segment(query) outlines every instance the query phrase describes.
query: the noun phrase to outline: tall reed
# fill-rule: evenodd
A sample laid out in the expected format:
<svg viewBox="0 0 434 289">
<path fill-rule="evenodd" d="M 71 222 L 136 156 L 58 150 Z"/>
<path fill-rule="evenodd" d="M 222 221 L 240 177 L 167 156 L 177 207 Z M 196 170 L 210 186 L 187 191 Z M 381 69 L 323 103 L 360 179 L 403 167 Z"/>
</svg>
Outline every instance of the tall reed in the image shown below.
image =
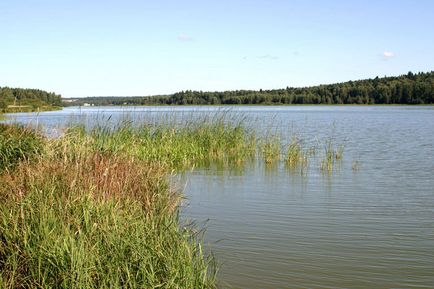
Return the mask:
<svg viewBox="0 0 434 289">
<path fill-rule="evenodd" d="M 260 150 L 262 157 L 266 164 L 272 164 L 280 160 L 281 154 L 281 146 L 280 139 L 279 137 L 274 135 L 275 136 L 269 136 L 265 138 L 265 139 L 261 141 Z"/>
<path fill-rule="evenodd" d="M 342 159 L 344 150 L 344 146 L 342 145 L 336 145 L 333 140 L 330 137 L 326 142 L 326 143 L 324 147 L 324 154 L 320 164 L 320 169 L 325 172 L 330 173 L 332 172 L 336 162 Z"/>
<path fill-rule="evenodd" d="M 302 146 L 302 141 L 298 138 L 293 136 L 291 141 L 289 145 L 288 146 L 285 158 L 285 163 L 287 167 L 288 168 L 292 170 L 299 168 L 301 173 L 305 173 L 307 169 L 308 165 L 308 157 L 310 152 L 312 152 L 312 148 L 308 150 L 304 149 Z"/>
<path fill-rule="evenodd" d="M 155 162 L 177 169 L 189 168 L 211 162 L 221 162 L 227 164 L 239 164 L 254 157 L 256 150 L 256 136 L 241 125 L 233 125 L 222 122 L 189 123 L 183 126 L 170 124 L 158 124 L 134 126 L 126 121 L 114 129 L 107 127 L 96 126 L 87 134 L 83 127 L 74 127 L 68 130 L 64 138 L 72 143 L 86 141 L 93 150 L 133 156 L 143 160 Z"/>
<path fill-rule="evenodd" d="M 0 171 L 12 169 L 20 160 L 31 159 L 42 152 L 43 148 L 43 137 L 38 134 L 33 130 L 24 126 L 0 124 Z"/>
<path fill-rule="evenodd" d="M 178 210 L 179 194 L 171 190 L 166 179 L 167 170 L 157 164 L 149 164 L 137 159 L 96 152 L 84 152 L 77 154 L 39 160 L 33 163 L 22 163 L 11 173 L 3 174 L 0 180 L 0 195 L 2 201 L 0 207 L 0 288 L 7 288 L 211 288 L 215 287 L 215 272 L 214 261 L 203 253 L 201 245 L 191 230 L 181 229 L 179 225 Z"/>
</svg>

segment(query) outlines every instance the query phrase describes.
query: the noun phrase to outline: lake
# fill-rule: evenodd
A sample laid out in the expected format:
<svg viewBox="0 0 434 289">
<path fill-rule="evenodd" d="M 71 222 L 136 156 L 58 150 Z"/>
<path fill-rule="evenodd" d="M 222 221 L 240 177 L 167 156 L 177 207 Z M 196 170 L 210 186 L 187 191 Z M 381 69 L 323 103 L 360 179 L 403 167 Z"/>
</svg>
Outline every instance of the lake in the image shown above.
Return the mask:
<svg viewBox="0 0 434 289">
<path fill-rule="evenodd" d="M 144 118 L 163 122 L 169 115 L 181 118 L 216 114 L 241 115 L 247 125 L 267 137 L 270 131 L 288 143 L 293 135 L 322 151 L 327 139 L 344 146 L 343 158 L 330 174 L 320 170 L 320 157 L 312 157 L 306 172 L 290 170 L 281 163 L 269 166 L 261 162 L 253 162 L 239 168 L 200 168 L 181 174 L 177 180 L 183 187 L 187 198 L 182 207 L 183 221 L 195 220 L 199 227 L 206 226 L 205 240 L 220 262 L 219 278 L 223 287 L 240 288 L 434 288 L 434 106 L 279 106 L 183 107 L 113 107 L 67 108 L 62 111 L 8 115 L 14 121 L 44 126 L 49 134 L 58 135 L 65 123 L 76 122 L 91 123 L 98 118 L 109 123 L 127 117 L 134 122 Z"/>
</svg>

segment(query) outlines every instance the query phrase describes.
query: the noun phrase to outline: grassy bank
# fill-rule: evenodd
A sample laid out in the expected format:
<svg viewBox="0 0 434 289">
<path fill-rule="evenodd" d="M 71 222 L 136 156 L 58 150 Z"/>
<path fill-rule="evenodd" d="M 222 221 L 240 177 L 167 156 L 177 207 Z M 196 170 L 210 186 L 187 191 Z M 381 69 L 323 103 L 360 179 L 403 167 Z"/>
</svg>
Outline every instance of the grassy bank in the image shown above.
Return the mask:
<svg viewBox="0 0 434 289">
<path fill-rule="evenodd" d="M 117 130 L 103 135 L 101 131 L 85 134 L 75 127 L 61 138 L 48 140 L 25 128 L 14 126 L 4 127 L 1 132 L 2 140 L 1 150 L 3 172 L 0 177 L 0 288 L 212 288 L 216 286 L 214 260 L 203 253 L 200 241 L 196 239 L 194 228 L 184 228 L 179 225 L 178 206 L 181 199 L 179 192 L 172 190 L 167 180 L 170 165 L 163 160 L 147 159 L 121 145 L 128 131 Z M 106 143 L 110 136 L 118 137 L 118 143 Z"/>
<path fill-rule="evenodd" d="M 0 283 L 2 288 L 192 288 L 214 288 L 213 262 L 203 255 L 201 246 L 191 231 L 179 228 L 177 209 L 179 195 L 169 189 L 165 176 L 166 171 L 158 166 L 123 158 L 95 153 L 74 158 L 41 160 L 31 165 L 22 163 L 14 172 L 3 176 L 1 192 L 2 204 L 0 212 L 1 222 L 0 228 L 1 234 L 0 264 L 2 273 Z"/>
</svg>

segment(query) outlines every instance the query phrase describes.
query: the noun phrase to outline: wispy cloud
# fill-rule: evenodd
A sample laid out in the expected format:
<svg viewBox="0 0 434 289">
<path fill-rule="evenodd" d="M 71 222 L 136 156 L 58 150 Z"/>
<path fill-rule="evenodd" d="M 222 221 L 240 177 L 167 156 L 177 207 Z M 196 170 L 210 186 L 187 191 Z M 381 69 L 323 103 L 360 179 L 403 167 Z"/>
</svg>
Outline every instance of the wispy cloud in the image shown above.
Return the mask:
<svg viewBox="0 0 434 289">
<path fill-rule="evenodd" d="M 193 37 L 187 34 L 181 34 L 177 36 L 178 41 L 186 42 L 191 41 L 193 41 Z"/>
<path fill-rule="evenodd" d="M 263 55 L 260 55 L 252 57 L 249 57 L 245 56 L 241 58 L 244 60 L 246 60 L 250 58 L 250 59 L 254 59 L 271 60 L 278 60 L 279 58 L 278 56 L 267 54 Z"/>
<path fill-rule="evenodd" d="M 386 50 L 386 52 L 385 50 L 382 54 L 382 57 L 385 59 L 390 59 L 396 56 L 394 52 Z"/>
</svg>

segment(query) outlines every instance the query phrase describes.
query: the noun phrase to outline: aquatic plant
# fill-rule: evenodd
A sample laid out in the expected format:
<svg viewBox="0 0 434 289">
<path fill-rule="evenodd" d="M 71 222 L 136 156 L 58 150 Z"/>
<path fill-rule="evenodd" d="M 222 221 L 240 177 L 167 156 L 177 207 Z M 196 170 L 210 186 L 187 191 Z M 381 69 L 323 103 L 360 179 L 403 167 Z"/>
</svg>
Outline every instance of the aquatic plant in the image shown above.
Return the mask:
<svg viewBox="0 0 434 289">
<path fill-rule="evenodd" d="M 43 137 L 30 128 L 18 125 L 12 125 L 0 124 L 0 171 L 12 169 L 19 161 L 32 159 L 35 156 L 41 153 L 43 149 Z"/>
<path fill-rule="evenodd" d="M 114 128 L 102 126 L 96 126 L 87 133 L 84 127 L 72 127 L 66 131 L 62 141 L 73 144 L 87 142 L 90 149 L 101 152 L 109 152 L 115 154 L 131 155 L 142 160 L 156 162 L 174 169 L 187 169 L 212 162 L 220 162 L 227 165 L 242 163 L 254 157 L 257 145 L 256 136 L 241 125 L 228 124 L 222 121 L 216 122 L 210 121 L 208 122 L 186 123 L 182 125 L 161 123 L 155 124 L 144 123 L 134 126 L 128 122 L 123 122 Z"/>
<path fill-rule="evenodd" d="M 301 141 L 300 139 L 296 137 L 292 137 L 292 139 L 289 145 L 288 146 L 286 155 L 285 159 L 285 163 L 288 168 L 293 169 L 299 167 L 303 173 L 306 169 L 308 165 L 308 157 L 310 153 L 311 155 L 312 149 L 311 147 L 309 150 L 304 150 L 302 146 Z"/>
<path fill-rule="evenodd" d="M 0 288 L 215 288 L 215 259 L 204 254 L 202 246 L 192 229 L 179 227 L 178 208 L 180 194 L 171 190 L 166 178 L 168 172 L 162 166 L 141 161 L 136 158 L 89 151 L 84 143 L 73 155 L 69 152 L 50 152 L 34 162 L 18 164 L 13 173 L 7 171 L 0 178 Z"/>
<path fill-rule="evenodd" d="M 17 159 L 15 166 L 0 176 L 0 267 L 0 288 L 99 288 L 103 287 L 120 288 L 215 288 L 215 260 L 203 252 L 201 242 L 192 228 L 180 226 L 178 215 L 179 192 L 173 192 L 166 178 L 172 170 L 191 168 L 204 162 L 239 163 L 254 157 L 257 149 L 256 137 L 240 125 L 211 121 L 180 126 L 164 124 L 145 124 L 137 125 L 124 121 L 115 127 L 99 126 L 89 129 L 81 125 L 68 127 L 61 137 L 53 139 L 42 138 L 35 132 L 27 130 L 16 139 L 28 137 L 33 141 L 38 140 L 45 149 L 33 154 L 32 160 L 25 155 Z"/>
<path fill-rule="evenodd" d="M 260 147 L 260 152 L 265 163 L 267 164 L 271 164 L 276 162 L 280 160 L 281 154 L 281 147 L 280 138 L 277 136 L 269 136 L 262 140 Z"/>
<path fill-rule="evenodd" d="M 331 137 L 326 142 L 324 146 L 324 154 L 320 164 L 320 169 L 324 172 L 331 173 L 333 170 L 335 163 L 343 158 L 344 146 L 342 145 L 336 145 Z"/>
</svg>

